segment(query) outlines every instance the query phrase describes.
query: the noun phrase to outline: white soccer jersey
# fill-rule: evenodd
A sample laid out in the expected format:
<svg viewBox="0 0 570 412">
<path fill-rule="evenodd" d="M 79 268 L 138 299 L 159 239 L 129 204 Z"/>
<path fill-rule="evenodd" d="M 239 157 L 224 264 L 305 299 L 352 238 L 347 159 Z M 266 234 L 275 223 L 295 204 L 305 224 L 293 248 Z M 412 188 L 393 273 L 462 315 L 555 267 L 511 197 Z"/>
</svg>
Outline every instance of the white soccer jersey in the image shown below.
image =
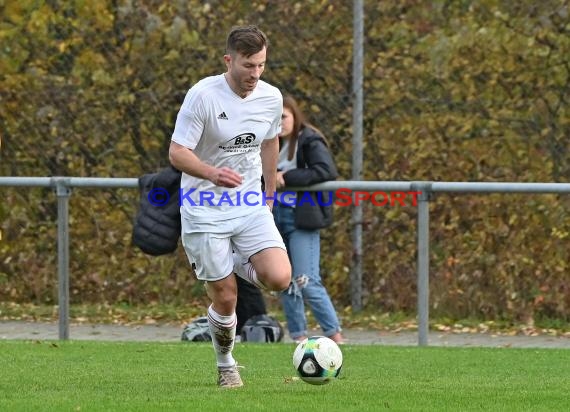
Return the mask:
<svg viewBox="0 0 570 412">
<path fill-rule="evenodd" d="M 265 207 L 264 197 L 261 191 L 261 178 L 262 172 L 260 150 L 262 140 L 275 138 L 281 130 L 282 96 L 277 88 L 259 80 L 254 91 L 244 99 L 240 97 L 232 91 L 223 74 L 205 78 L 197 83 L 188 91 L 178 114 L 171 140 L 192 150 L 201 161 L 216 167 L 229 167 L 243 176 L 243 184 L 236 188 L 227 188 L 216 186 L 212 182 L 182 173 L 180 198 L 182 214 L 195 223 L 213 223 L 223 220 L 246 215 L 251 212 L 251 207 Z"/>
</svg>

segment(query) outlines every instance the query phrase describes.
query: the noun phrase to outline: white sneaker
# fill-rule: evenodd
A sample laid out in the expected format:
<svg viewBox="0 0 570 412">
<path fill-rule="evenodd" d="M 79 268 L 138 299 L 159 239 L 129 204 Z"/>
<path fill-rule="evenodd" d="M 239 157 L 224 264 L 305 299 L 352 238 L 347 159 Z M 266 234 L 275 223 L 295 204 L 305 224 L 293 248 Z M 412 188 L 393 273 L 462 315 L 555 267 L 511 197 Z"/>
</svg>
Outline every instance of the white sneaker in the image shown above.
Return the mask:
<svg viewBox="0 0 570 412">
<path fill-rule="evenodd" d="M 243 382 L 241 379 L 237 364 L 230 367 L 218 367 L 218 386 L 222 388 L 235 388 L 243 386 Z"/>
</svg>

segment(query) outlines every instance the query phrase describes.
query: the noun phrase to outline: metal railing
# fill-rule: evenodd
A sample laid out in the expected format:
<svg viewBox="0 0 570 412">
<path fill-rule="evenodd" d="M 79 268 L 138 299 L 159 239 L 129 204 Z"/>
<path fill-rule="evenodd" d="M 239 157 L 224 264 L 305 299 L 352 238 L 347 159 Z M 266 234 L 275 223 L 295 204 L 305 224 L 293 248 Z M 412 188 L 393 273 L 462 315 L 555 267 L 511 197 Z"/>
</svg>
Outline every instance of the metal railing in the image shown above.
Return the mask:
<svg viewBox="0 0 570 412">
<path fill-rule="evenodd" d="M 417 308 L 418 325 L 418 346 L 428 346 L 429 316 L 429 201 L 433 193 L 510 193 L 533 194 L 570 194 L 570 184 L 564 183 L 476 182 L 386 181 L 335 181 L 322 183 L 308 187 L 290 187 L 285 190 L 334 191 L 341 189 L 350 189 L 353 193 L 357 191 L 412 192 L 421 192 L 417 197 Z M 138 178 L 90 178 L 68 177 L 0 177 L 0 186 L 23 187 L 50 187 L 54 189 L 57 197 L 58 205 L 57 231 L 58 257 L 58 294 L 59 340 L 69 339 L 69 200 L 72 188 L 138 188 Z"/>
</svg>

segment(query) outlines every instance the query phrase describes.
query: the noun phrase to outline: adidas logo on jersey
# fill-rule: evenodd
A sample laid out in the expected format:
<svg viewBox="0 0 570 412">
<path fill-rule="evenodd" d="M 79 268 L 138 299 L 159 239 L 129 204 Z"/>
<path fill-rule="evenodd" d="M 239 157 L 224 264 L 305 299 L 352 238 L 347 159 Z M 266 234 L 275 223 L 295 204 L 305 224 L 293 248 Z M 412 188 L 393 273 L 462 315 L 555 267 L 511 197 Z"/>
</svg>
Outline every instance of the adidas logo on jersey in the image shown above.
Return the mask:
<svg viewBox="0 0 570 412">
<path fill-rule="evenodd" d="M 223 112 L 217 116 L 217 119 L 228 120 L 228 118 L 225 112 Z"/>
</svg>

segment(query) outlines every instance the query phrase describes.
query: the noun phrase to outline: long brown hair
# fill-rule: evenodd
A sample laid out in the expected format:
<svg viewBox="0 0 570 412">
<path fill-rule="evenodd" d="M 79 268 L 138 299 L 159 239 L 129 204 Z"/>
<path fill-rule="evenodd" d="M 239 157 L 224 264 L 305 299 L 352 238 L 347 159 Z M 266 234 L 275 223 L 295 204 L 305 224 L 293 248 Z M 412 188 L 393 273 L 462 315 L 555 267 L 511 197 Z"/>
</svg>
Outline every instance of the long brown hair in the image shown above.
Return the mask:
<svg viewBox="0 0 570 412">
<path fill-rule="evenodd" d="M 293 116 L 293 128 L 289 140 L 288 157 L 287 155 L 288 160 L 292 160 L 296 154 L 297 141 L 302 128 L 308 127 L 314 130 L 319 135 L 322 137 L 326 144 L 327 143 L 323 133 L 313 125 L 307 121 L 306 117 L 300 108 L 296 100 L 289 94 L 283 96 L 283 106 L 289 110 L 290 110 Z"/>
</svg>

